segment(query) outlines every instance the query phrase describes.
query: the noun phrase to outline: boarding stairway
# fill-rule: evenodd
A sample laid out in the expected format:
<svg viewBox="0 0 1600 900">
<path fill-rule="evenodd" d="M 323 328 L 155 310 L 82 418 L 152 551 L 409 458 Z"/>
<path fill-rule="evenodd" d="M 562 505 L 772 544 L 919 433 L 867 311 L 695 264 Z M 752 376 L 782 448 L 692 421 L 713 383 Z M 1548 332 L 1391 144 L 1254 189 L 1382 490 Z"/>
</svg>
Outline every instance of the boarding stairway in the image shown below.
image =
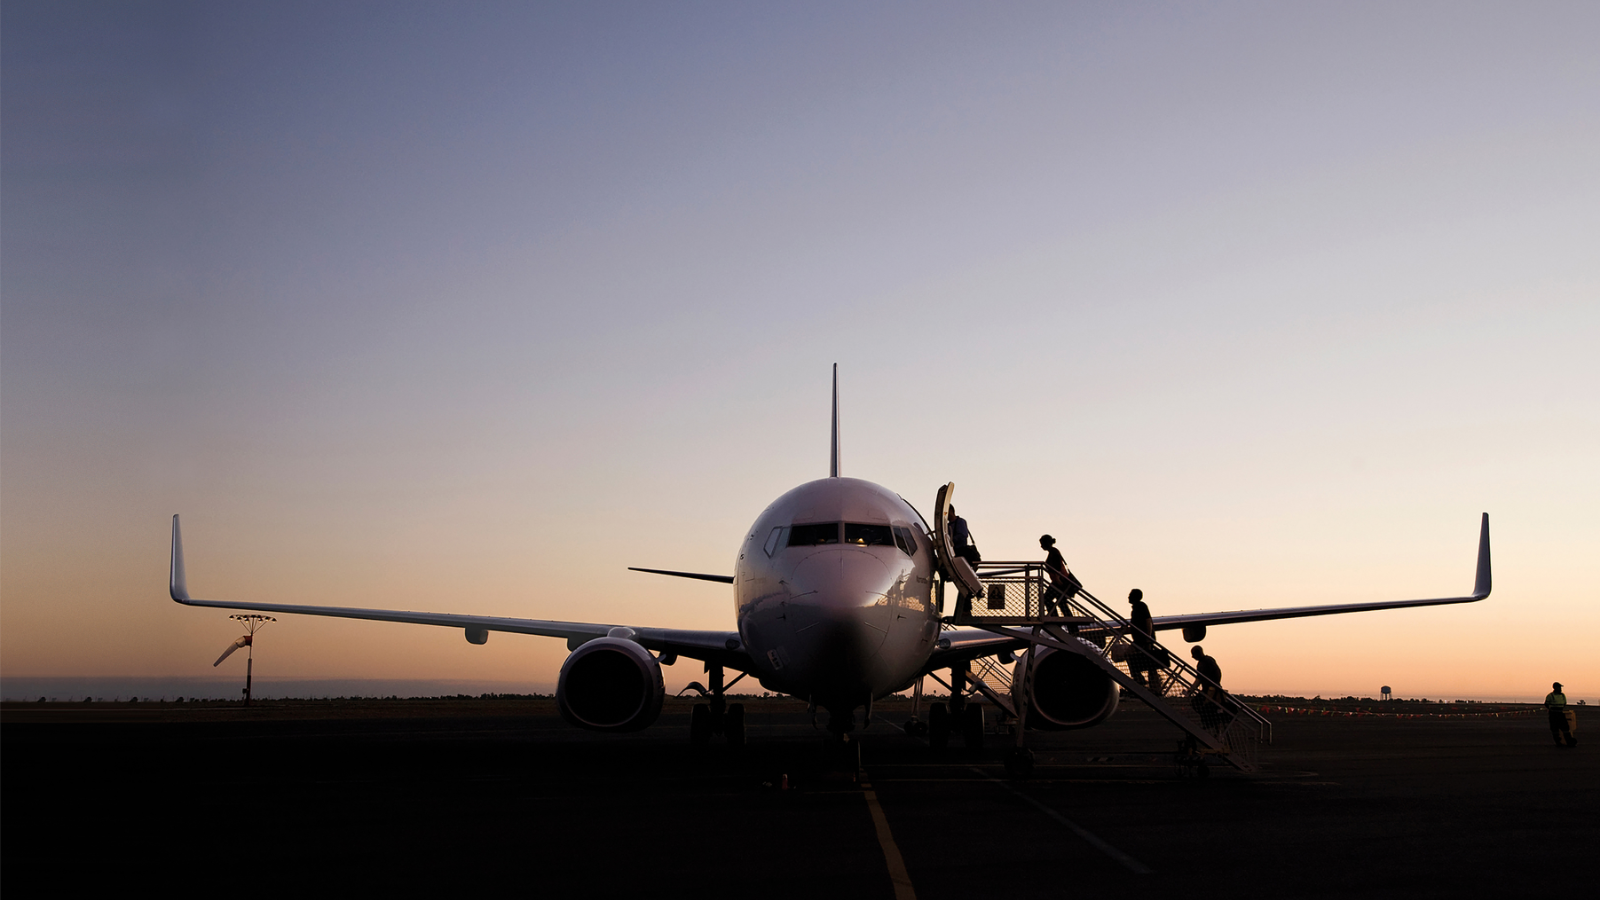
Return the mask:
<svg viewBox="0 0 1600 900">
<path fill-rule="evenodd" d="M 1090 659 L 1127 692 L 1178 726 L 1188 737 L 1180 751 L 1180 764 L 1199 766 L 1202 773 L 1208 756 L 1246 772 L 1257 771 L 1261 744 L 1271 742 L 1271 723 L 1257 711 L 1204 678 L 1179 656 L 1156 642 L 1144 648 L 1135 645 L 1133 624 L 1082 587 L 1075 587 L 1072 597 L 1056 600 L 1059 613 L 1046 609 L 1041 599 L 1050 585 L 1042 562 L 984 562 L 974 571 L 982 590 L 970 593 L 963 589 L 954 615 L 944 620 L 951 626 L 977 627 L 1027 643 L 1031 647 L 1049 647 Z M 974 659 L 966 674 L 969 686 L 1017 721 L 1019 749 L 1027 713 L 1026 684 L 1014 684 L 1016 677 L 1027 678 L 1028 654 L 1011 668 L 992 658 Z M 1130 666 L 1146 653 L 1164 665 L 1156 670 L 1155 688 L 1135 678 Z"/>
<path fill-rule="evenodd" d="M 1049 579 L 1042 561 L 982 562 L 975 568 L 953 545 L 950 528 L 955 484 L 940 487 L 935 502 L 933 544 L 943 582 L 955 585 L 959 593 L 954 615 L 943 620 L 946 627 L 974 626 L 1021 642 L 1031 649 L 1046 647 L 1079 655 L 1105 671 L 1118 686 L 1178 726 L 1188 736 L 1178 751 L 1179 765 L 1192 765 L 1203 775 L 1206 756 L 1215 756 L 1246 773 L 1258 768 L 1260 745 L 1271 741 L 1271 724 L 1265 717 L 1202 676 L 1178 656 L 1145 634 L 1137 644 L 1132 623 L 1087 591 L 1071 572 L 1057 572 Z M 1015 720 L 1016 748 L 1008 768 L 1015 764 L 1023 771 L 1031 770 L 1032 756 L 1024 747 L 1032 670 L 1038 654 L 1030 652 L 1008 672 L 999 661 L 981 656 L 953 674 L 956 687 L 965 683 Z M 1131 665 L 1154 658 L 1157 677 L 1149 684 L 1134 676 Z"/>
</svg>

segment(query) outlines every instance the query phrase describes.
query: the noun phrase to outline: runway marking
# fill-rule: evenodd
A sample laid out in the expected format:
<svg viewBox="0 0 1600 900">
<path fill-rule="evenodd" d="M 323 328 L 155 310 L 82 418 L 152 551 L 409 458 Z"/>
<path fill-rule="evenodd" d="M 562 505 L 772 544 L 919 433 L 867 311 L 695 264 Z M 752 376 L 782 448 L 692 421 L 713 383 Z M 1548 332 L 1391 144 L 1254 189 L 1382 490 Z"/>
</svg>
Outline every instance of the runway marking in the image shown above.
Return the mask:
<svg viewBox="0 0 1600 900">
<path fill-rule="evenodd" d="M 999 785 L 1064 826 L 1093 847 L 1136 874 L 1145 875 L 1154 873 L 1151 869 L 1132 857 L 1109 844 L 1041 802 L 1019 791 L 1006 782 L 988 775 L 981 770 L 975 768 L 971 769 L 992 782 Z"/>
<path fill-rule="evenodd" d="M 1177 783 L 1170 779 L 1092 778 L 1036 778 L 1030 778 L 1030 784 L 1113 784 L 1164 785 Z M 928 777 L 926 778 L 881 778 L 879 783 L 915 783 L 960 784 L 985 783 L 995 779 L 989 778 L 946 778 Z M 1275 782 L 1260 782 L 1267 785 Z"/>
<path fill-rule="evenodd" d="M 901 854 L 891 832 L 885 815 L 870 783 L 863 779 L 861 786 L 890 875 L 896 900 L 915 900 L 916 896 Z"/>
</svg>

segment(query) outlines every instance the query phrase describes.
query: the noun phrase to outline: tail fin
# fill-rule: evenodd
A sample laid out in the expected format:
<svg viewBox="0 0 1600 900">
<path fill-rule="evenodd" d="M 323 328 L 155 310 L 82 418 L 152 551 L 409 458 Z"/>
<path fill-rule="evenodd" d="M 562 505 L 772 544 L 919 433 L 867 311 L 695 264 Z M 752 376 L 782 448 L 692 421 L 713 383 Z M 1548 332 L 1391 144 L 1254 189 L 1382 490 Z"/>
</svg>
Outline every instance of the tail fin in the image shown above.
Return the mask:
<svg viewBox="0 0 1600 900">
<path fill-rule="evenodd" d="M 833 367 L 832 423 L 830 465 L 830 477 L 836 478 L 840 476 L 840 446 L 837 364 L 836 362 Z"/>
</svg>

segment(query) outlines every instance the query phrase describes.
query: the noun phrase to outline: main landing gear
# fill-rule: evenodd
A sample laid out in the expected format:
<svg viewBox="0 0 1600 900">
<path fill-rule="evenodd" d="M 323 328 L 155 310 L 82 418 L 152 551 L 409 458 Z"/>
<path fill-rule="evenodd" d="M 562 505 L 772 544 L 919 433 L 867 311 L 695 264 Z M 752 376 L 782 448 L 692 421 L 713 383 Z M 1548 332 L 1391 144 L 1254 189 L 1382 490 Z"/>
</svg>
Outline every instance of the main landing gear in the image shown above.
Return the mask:
<svg viewBox="0 0 1600 900">
<path fill-rule="evenodd" d="M 913 737 L 926 737 L 929 733 L 929 724 L 918 717 L 921 708 L 923 685 L 923 679 L 919 677 L 914 684 L 912 714 L 910 718 L 903 727 L 906 734 Z"/>
<path fill-rule="evenodd" d="M 702 695 L 709 697 L 709 702 L 695 704 L 691 711 L 690 730 L 691 744 L 698 749 L 706 748 L 714 735 L 723 735 L 730 750 L 742 750 L 745 744 L 744 707 L 742 703 L 727 704 L 725 697 L 724 672 L 722 666 L 707 663 L 710 685 L 709 689 L 700 688 L 699 684 L 691 684 L 691 688 L 699 688 Z"/>
<path fill-rule="evenodd" d="M 947 748 L 952 734 L 959 734 L 966 748 L 973 751 L 983 750 L 985 738 L 985 711 L 982 705 L 953 702 L 948 706 L 944 703 L 930 704 L 926 735 L 932 749 L 941 751 Z"/>
<path fill-rule="evenodd" d="M 931 748 L 939 752 L 947 748 L 952 734 L 959 734 L 968 750 L 976 752 L 983 749 L 985 737 L 985 714 L 983 705 L 968 702 L 966 695 L 968 679 L 966 666 L 962 665 L 951 669 L 951 695 L 949 703 L 934 703 L 930 705 L 927 726 L 927 737 Z"/>
</svg>

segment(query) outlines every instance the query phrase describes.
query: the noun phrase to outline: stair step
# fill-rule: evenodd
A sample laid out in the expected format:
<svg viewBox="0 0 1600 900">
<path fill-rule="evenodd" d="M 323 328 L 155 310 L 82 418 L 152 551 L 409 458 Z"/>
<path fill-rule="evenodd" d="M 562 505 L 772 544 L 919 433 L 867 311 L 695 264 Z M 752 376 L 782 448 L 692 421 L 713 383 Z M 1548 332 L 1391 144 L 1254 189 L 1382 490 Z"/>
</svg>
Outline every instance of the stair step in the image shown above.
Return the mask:
<svg viewBox="0 0 1600 900">
<path fill-rule="evenodd" d="M 1005 573 L 996 578 L 983 578 L 984 563 L 978 573 L 985 587 L 983 596 L 970 598 L 972 608 L 952 620 L 1086 657 L 1106 671 L 1123 690 L 1135 696 L 1187 733 L 1196 746 L 1202 745 L 1242 771 L 1254 771 L 1256 757 L 1263 739 L 1270 741 L 1270 722 L 1217 685 L 1204 683 L 1197 671 L 1155 641 L 1147 648 L 1133 646 L 1131 623 L 1083 588 L 1062 602 L 1075 616 L 1037 616 L 1046 585 L 1042 566 L 1037 563 L 994 563 L 991 567 Z M 1012 678 L 999 663 L 981 658 L 972 668 L 971 677 L 996 694 L 1010 695 Z M 1135 677 L 1129 662 L 1147 654 L 1167 661 L 1159 671 L 1159 694 Z M 1070 639 L 1086 624 L 1098 643 Z M 1025 632 L 1015 626 L 1030 626 Z"/>
</svg>

